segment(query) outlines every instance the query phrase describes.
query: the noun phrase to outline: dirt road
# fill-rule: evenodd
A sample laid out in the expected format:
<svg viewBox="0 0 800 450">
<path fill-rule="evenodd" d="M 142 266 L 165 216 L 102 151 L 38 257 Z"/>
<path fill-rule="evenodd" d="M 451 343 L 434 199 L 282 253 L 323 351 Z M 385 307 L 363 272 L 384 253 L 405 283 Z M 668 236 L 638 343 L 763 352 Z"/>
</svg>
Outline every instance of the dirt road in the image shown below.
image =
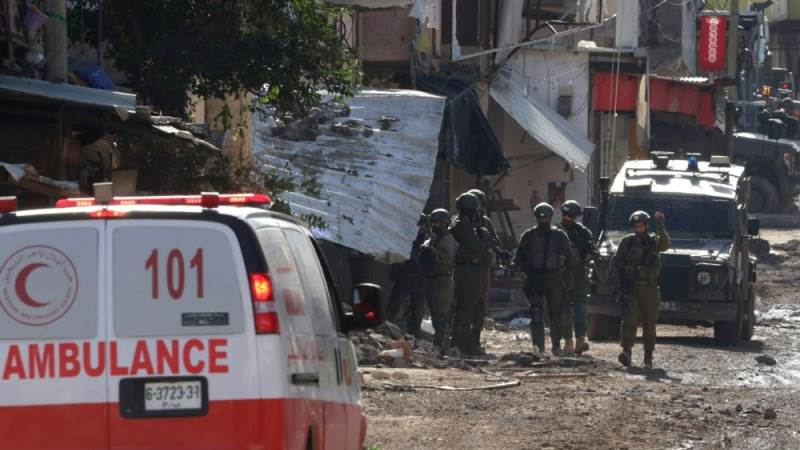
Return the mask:
<svg viewBox="0 0 800 450">
<path fill-rule="evenodd" d="M 382 449 L 586 449 L 733 449 L 800 448 L 800 273 L 800 239 L 800 232 L 766 230 L 762 235 L 778 248 L 767 264 L 759 264 L 757 324 L 754 339 L 738 348 L 721 348 L 713 345 L 713 329 L 660 326 L 654 373 L 647 374 L 639 368 L 624 371 L 615 360 L 619 348 L 615 342 L 592 343 L 591 355 L 578 358 L 547 358 L 527 368 L 508 360 L 473 369 L 392 369 L 365 367 L 364 401 L 368 418 L 367 448 Z M 484 343 L 490 352 L 499 356 L 512 352 L 531 351 L 526 329 L 503 331 L 486 331 Z M 497 384 L 511 380 L 521 380 L 518 386 L 493 390 L 447 391 L 406 387 L 410 385 L 473 387 Z M 773 357 L 777 363 L 772 366 L 755 361 L 761 354 Z M 641 345 L 634 348 L 634 364 L 641 365 Z M 567 374 L 568 378 L 546 378 L 556 373 Z"/>
</svg>

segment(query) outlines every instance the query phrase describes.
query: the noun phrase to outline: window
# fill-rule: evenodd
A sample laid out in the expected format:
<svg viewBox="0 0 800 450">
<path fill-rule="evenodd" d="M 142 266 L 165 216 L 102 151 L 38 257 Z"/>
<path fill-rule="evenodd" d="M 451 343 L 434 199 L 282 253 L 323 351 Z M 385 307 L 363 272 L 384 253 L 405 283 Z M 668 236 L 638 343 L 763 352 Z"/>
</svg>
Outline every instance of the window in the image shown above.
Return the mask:
<svg viewBox="0 0 800 450">
<path fill-rule="evenodd" d="M 335 335 L 333 316 L 327 284 L 315 251 L 308 237 L 298 230 L 290 229 L 285 231 L 289 244 L 298 266 L 301 268 L 300 273 L 303 280 L 317 334 L 326 335 Z"/>
<path fill-rule="evenodd" d="M 100 230 L 98 225 L 79 225 L 65 223 L 6 227 L 0 228 L 0 339 L 83 338 L 96 337 L 98 326 L 98 293 Z"/>
</svg>

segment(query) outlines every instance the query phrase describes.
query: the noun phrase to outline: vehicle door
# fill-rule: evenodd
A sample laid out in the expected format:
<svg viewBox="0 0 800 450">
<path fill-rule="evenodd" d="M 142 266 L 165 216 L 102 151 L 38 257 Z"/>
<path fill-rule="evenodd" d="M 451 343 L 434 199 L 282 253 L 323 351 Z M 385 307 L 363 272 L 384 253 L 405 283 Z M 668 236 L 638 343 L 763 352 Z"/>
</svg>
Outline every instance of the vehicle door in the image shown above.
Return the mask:
<svg viewBox="0 0 800 450">
<path fill-rule="evenodd" d="M 221 223 L 198 220 L 110 220 L 108 227 L 108 294 L 112 301 L 107 316 L 109 327 L 109 441 L 111 449 L 214 449 L 267 448 L 263 441 L 254 327 L 252 320 L 245 320 L 245 313 L 253 315 L 247 270 L 238 238 L 230 227 Z"/>
<path fill-rule="evenodd" d="M 324 416 L 323 449 L 338 449 L 347 448 L 348 414 L 347 405 L 348 397 L 343 378 L 341 353 L 327 284 L 318 259 L 311 242 L 305 231 L 297 227 L 287 227 L 284 231 L 297 264 L 300 269 L 300 273 L 306 295 L 306 307 L 314 325 L 315 338 L 320 352 L 319 383 Z"/>
<path fill-rule="evenodd" d="M 106 306 L 103 283 L 105 266 L 104 222 L 86 220 L 0 226 L 0 362 L 3 366 L 0 378 L 0 447 L 18 450 L 77 449 L 106 449 L 108 444 L 107 418 L 108 414 L 106 327 L 104 321 Z"/>
</svg>

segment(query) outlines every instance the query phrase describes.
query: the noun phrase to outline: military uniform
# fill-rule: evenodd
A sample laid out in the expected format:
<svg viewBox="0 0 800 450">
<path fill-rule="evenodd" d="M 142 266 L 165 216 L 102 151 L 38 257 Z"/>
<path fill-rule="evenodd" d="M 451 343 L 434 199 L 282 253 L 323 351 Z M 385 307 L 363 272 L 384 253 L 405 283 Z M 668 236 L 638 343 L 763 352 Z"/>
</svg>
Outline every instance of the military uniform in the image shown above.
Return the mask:
<svg viewBox="0 0 800 450">
<path fill-rule="evenodd" d="M 391 293 L 387 310 L 387 317 L 389 321 L 396 321 L 407 299 L 408 301 L 404 316 L 406 332 L 419 337 L 421 322 L 424 316 L 426 297 L 425 279 L 420 259 L 420 246 L 429 237 L 428 233 L 419 232 L 413 244 L 410 259 L 399 265 L 396 270 L 395 283 Z"/>
<path fill-rule="evenodd" d="M 632 233 L 624 237 L 620 242 L 618 248 L 611 261 L 611 266 L 619 278 L 622 301 L 622 321 L 620 327 L 621 344 L 623 351 L 629 355 L 634 343 L 638 323 L 641 317 L 645 355 L 645 360 L 652 356 L 656 341 L 656 326 L 660 303 L 659 279 L 660 275 L 660 252 L 670 249 L 670 239 L 664 227 L 659 227 L 658 233 L 645 233 L 640 236 Z"/>
<path fill-rule="evenodd" d="M 596 248 L 591 231 L 581 223 L 575 222 L 569 226 L 563 222 L 559 226 L 567 235 L 571 243 L 575 260 L 573 266 L 573 278 L 574 282 L 572 294 L 573 316 L 573 323 L 564 323 L 562 331 L 562 338 L 567 339 L 572 338 L 573 325 L 576 338 L 585 338 L 588 324 L 587 315 L 587 283 L 586 260 L 588 256 L 596 254 Z"/>
<path fill-rule="evenodd" d="M 455 292 L 455 306 L 453 324 L 453 338 L 461 353 L 474 353 L 477 349 L 474 342 L 473 323 L 477 314 L 475 309 L 480 307 L 488 280 L 486 273 L 489 262 L 489 236 L 484 228 L 479 228 L 466 214 L 459 214 L 450 230 L 459 247 L 456 253 L 454 272 Z"/>
<path fill-rule="evenodd" d="M 450 327 L 454 288 L 453 271 L 458 245 L 448 231 L 440 234 L 436 234 L 429 238 L 422 246 L 423 258 L 427 292 L 427 302 L 435 332 L 433 341 L 444 353 L 448 350 L 450 338 Z"/>
<path fill-rule="evenodd" d="M 474 345 L 480 349 L 480 337 L 484 324 L 491 280 L 491 275 L 492 259 L 490 255 L 481 267 L 485 280 L 479 301 L 475 308 L 471 326 Z M 488 236 L 490 243 L 490 248 L 493 246 L 492 243 L 499 244 L 493 225 L 489 217 L 484 215 L 479 219 L 478 228 L 485 228 L 488 232 Z"/>
<path fill-rule="evenodd" d="M 511 264 L 527 273 L 524 289 L 531 303 L 531 329 L 533 345 L 544 351 L 544 308 L 547 307 L 550 320 L 550 334 L 554 351 L 559 350 L 562 331 L 562 324 L 571 322 L 569 304 L 564 295 L 571 283 L 572 268 L 574 259 L 570 242 L 568 236 L 558 228 L 549 225 L 545 227 L 539 226 L 526 230 L 521 236 L 519 245 Z"/>
</svg>

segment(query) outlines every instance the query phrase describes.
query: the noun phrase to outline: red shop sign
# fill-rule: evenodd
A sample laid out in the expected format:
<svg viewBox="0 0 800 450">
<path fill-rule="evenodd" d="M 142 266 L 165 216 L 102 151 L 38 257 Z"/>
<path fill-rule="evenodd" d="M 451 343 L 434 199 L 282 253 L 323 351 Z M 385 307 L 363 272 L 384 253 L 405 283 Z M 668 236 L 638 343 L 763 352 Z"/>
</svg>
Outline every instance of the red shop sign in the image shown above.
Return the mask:
<svg viewBox="0 0 800 450">
<path fill-rule="evenodd" d="M 727 61 L 727 37 L 728 17 L 719 15 L 708 15 L 699 17 L 700 22 L 699 55 L 699 68 L 701 72 L 717 72 L 725 70 Z"/>
</svg>

